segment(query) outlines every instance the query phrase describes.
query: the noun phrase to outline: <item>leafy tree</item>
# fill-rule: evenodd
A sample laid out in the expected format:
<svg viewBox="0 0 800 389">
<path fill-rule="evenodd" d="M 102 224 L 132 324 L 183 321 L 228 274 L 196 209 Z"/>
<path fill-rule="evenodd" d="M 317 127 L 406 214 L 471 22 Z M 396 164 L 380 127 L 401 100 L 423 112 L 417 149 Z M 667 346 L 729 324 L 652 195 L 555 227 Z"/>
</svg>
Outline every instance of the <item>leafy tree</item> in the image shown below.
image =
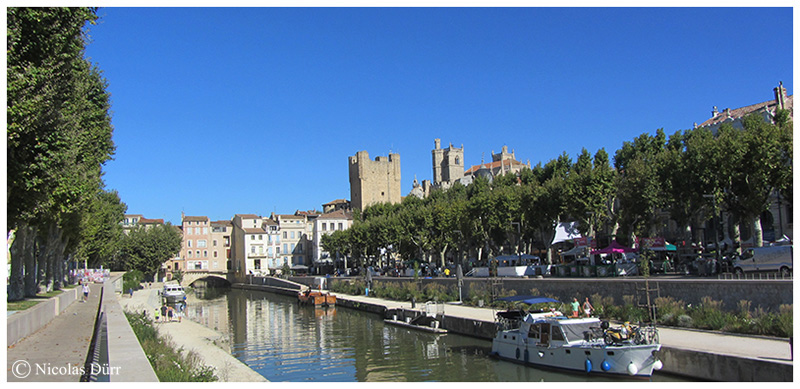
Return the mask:
<svg viewBox="0 0 800 389">
<path fill-rule="evenodd" d="M 96 8 L 9 8 L 7 24 L 8 39 L 7 52 L 8 65 L 7 74 L 7 204 L 8 228 L 15 231 L 15 239 L 12 245 L 12 272 L 9 282 L 9 300 L 35 295 L 41 285 L 48 289 L 59 288 L 64 275 L 64 257 L 76 249 L 81 239 L 80 224 L 102 182 L 101 165 L 113 155 L 108 96 L 105 83 L 98 70 L 83 58 L 85 24 L 96 20 Z"/>
<path fill-rule="evenodd" d="M 155 275 L 166 261 L 173 257 L 180 251 L 182 240 L 181 233 L 169 223 L 148 227 L 140 226 L 131 231 L 122 241 L 120 256 L 126 270 L 138 270 L 147 275 Z"/>
<path fill-rule="evenodd" d="M 742 132 L 727 126 L 722 126 L 719 131 L 720 142 L 727 152 L 724 166 L 720 171 L 725 186 L 723 196 L 723 200 L 730 211 L 753 226 L 755 246 L 763 246 L 763 239 L 761 225 L 759 220 L 761 213 L 768 209 L 771 194 L 776 190 L 784 190 L 790 185 L 792 141 L 791 126 L 773 124 L 765 122 L 761 116 L 753 114 L 744 118 Z"/>
<path fill-rule="evenodd" d="M 114 257 L 119 251 L 123 233 L 120 223 L 128 207 L 120 199 L 117 191 L 99 191 L 81 222 L 81 239 L 76 251 L 75 261 L 86 261 L 90 268 L 95 268 L 101 265 L 111 267 Z"/>
</svg>

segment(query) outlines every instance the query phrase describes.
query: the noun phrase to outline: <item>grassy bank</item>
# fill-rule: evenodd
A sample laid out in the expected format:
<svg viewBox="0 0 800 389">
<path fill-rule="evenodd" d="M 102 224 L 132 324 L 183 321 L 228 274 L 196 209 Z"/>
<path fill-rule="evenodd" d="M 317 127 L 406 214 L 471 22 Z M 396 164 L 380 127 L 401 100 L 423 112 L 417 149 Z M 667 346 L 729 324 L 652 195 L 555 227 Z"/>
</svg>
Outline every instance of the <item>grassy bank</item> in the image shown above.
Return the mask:
<svg viewBox="0 0 800 389">
<path fill-rule="evenodd" d="M 753 308 L 748 300 L 740 300 L 736 313 L 722 310 L 722 302 L 705 296 L 700 304 L 692 305 L 668 297 L 656 299 L 654 315 L 658 324 L 680 327 L 704 329 L 746 334 L 792 337 L 793 305 L 781 305 L 778 312 L 769 312 L 759 307 Z M 459 301 L 457 287 L 431 283 L 423 285 L 413 281 L 399 283 L 374 281 L 370 296 L 397 301 Z M 613 298 L 594 294 L 589 298 L 595 309 L 595 314 L 606 320 L 615 320 L 637 322 L 650 321 L 650 314 L 647 308 L 641 307 L 634 303 L 634 296 L 623 296 L 623 302 L 615 302 Z M 531 309 L 528 305 L 493 300 L 491 291 L 486 287 L 473 285 L 468 295 L 462 296 L 464 305 L 492 307 L 498 309 L 510 309 L 516 307 L 524 309 Z M 364 280 L 333 280 L 330 285 L 331 291 L 356 295 L 364 295 L 366 286 Z M 536 289 L 531 289 L 530 295 L 541 295 L 564 301 L 563 296 L 555 296 L 541 293 Z M 499 296 L 513 296 L 516 291 L 499 290 Z M 545 308 L 543 305 L 533 308 Z M 559 308 L 556 303 L 552 308 Z"/>
<path fill-rule="evenodd" d="M 142 313 L 125 312 L 126 316 L 160 382 L 209 382 L 218 381 L 213 368 L 202 364 L 202 359 L 195 353 L 191 351 L 187 352 L 181 348 L 176 348 L 175 344 L 167 337 L 161 336 L 150 318 Z"/>
</svg>

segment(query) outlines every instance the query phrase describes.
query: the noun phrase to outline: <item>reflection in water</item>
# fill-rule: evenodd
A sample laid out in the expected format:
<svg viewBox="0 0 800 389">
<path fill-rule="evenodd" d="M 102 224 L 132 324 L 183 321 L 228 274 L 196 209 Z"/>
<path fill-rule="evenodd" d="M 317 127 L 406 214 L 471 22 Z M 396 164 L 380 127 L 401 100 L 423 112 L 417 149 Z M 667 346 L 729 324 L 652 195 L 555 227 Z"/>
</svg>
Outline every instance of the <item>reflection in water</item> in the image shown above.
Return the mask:
<svg viewBox="0 0 800 389">
<path fill-rule="evenodd" d="M 567 373 L 547 371 L 490 358 L 491 341 L 450 334 L 437 335 L 384 324 L 378 315 L 342 308 L 321 309 L 307 306 L 297 306 L 295 298 L 261 292 L 229 289 L 220 291 L 203 290 L 189 296 L 187 314 L 191 319 L 230 336 L 234 356 L 271 381 L 303 382 L 308 381 L 357 382 L 447 381 L 456 382 L 528 381 L 615 381 L 605 377 L 588 376 L 580 373 Z M 676 380 L 672 376 L 655 375 L 653 381 Z"/>
</svg>

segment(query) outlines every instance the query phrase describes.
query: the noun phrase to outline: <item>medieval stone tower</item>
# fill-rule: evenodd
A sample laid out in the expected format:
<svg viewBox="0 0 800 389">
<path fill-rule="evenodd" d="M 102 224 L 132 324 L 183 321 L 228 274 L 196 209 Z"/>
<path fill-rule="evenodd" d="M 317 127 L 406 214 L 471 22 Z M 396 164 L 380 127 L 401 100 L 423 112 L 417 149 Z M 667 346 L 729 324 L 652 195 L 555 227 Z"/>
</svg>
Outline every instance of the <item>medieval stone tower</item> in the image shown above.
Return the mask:
<svg viewBox="0 0 800 389">
<path fill-rule="evenodd" d="M 390 153 L 388 157 L 380 156 L 373 161 L 369 159 L 368 151 L 360 151 L 354 156 L 349 157 L 349 172 L 351 199 L 351 206 L 362 210 L 367 206 L 379 203 L 401 203 L 401 179 L 400 156 L 395 153 Z"/>
<path fill-rule="evenodd" d="M 463 144 L 461 148 L 454 148 L 451 143 L 447 149 L 441 149 L 441 141 L 437 138 L 435 141 L 435 147 L 432 151 L 433 163 L 433 186 L 446 186 L 460 179 L 464 176 L 464 151 Z"/>
</svg>

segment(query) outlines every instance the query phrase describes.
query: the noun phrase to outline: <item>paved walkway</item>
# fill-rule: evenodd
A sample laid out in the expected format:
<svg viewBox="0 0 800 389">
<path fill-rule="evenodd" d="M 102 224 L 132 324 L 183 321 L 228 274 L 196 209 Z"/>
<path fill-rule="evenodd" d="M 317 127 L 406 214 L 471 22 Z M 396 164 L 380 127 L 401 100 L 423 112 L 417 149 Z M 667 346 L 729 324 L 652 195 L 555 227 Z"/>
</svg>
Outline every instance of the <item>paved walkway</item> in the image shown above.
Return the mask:
<svg viewBox="0 0 800 389">
<path fill-rule="evenodd" d="M 197 353 L 206 365 L 215 368 L 215 373 L 222 382 L 267 382 L 265 378 L 231 355 L 228 345 L 228 338 L 220 333 L 184 317 L 179 323 L 176 318 L 173 322 L 156 323 L 156 327 L 161 335 L 168 335 L 177 346 Z M 149 316 L 153 319 L 155 308 L 162 306 L 158 292 L 162 287 L 163 283 L 153 283 L 150 288 L 135 291 L 133 297 L 126 295 L 120 297 L 120 304 L 127 310 L 137 312 L 147 311 Z"/>
<path fill-rule="evenodd" d="M 99 302 L 100 294 L 103 284 L 90 284 L 91 290 L 88 301 L 84 303 L 79 300 L 72 303 L 59 315 L 41 329 L 7 348 L 7 381 L 12 382 L 80 382 L 81 370 L 84 365 L 91 340 Z"/>
<path fill-rule="evenodd" d="M 726 355 L 767 360 L 782 363 L 793 364 L 790 347 L 788 341 L 779 339 L 722 334 L 704 331 L 683 330 L 672 328 L 659 328 L 659 334 L 662 345 L 667 347 Z M 472 319 L 493 322 L 497 311 L 490 308 L 481 308 L 449 304 L 444 304 L 445 315 Z M 398 308 L 411 309 L 411 302 L 400 302 L 364 296 L 341 295 L 343 298 L 368 303 L 383 305 L 389 309 Z M 415 309 L 424 311 L 424 303 L 417 303 Z"/>
</svg>

